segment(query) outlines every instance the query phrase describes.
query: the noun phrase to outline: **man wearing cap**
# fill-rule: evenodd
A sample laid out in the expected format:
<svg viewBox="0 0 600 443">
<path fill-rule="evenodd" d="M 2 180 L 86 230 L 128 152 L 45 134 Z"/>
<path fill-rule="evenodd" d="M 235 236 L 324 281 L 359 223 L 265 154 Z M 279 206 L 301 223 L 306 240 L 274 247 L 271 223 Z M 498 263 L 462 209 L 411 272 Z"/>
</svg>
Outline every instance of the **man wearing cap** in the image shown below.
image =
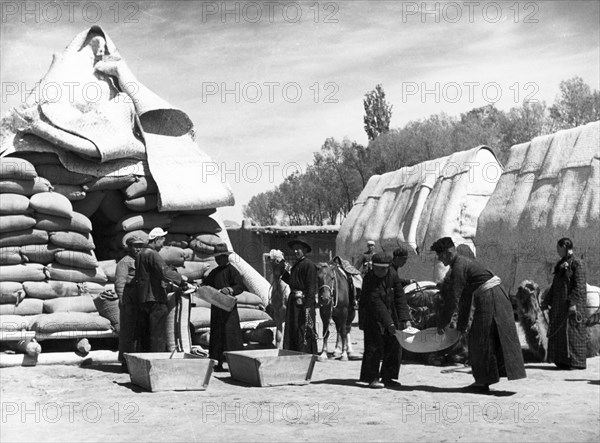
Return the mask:
<svg viewBox="0 0 600 443">
<path fill-rule="evenodd" d="M 395 271 L 399 274 L 399 268 L 402 268 L 406 263 L 408 259 L 409 251 L 408 253 L 408 248 L 402 245 L 393 251 L 392 265 Z M 404 279 L 400 278 L 403 287 L 415 282 L 415 280 L 409 279 Z"/>
<path fill-rule="evenodd" d="M 126 239 L 127 253 L 117 264 L 115 274 L 115 291 L 119 298 L 119 350 L 118 359 L 122 363 L 123 369 L 127 371 L 127 366 L 123 354 L 126 353 L 133 353 L 138 351 L 140 336 L 138 329 L 138 315 L 139 309 L 135 281 L 135 258 L 143 246 L 144 241 L 134 235 Z"/>
<path fill-rule="evenodd" d="M 285 272 L 282 278 L 290 287 L 290 294 L 287 304 L 283 348 L 287 350 L 317 354 L 317 336 L 315 326 L 316 319 L 315 311 L 317 288 L 317 267 L 305 256 L 313 250 L 303 237 L 299 237 L 287 243 L 293 251 L 296 258 L 296 262 L 291 269 L 290 273 Z"/>
<path fill-rule="evenodd" d="M 237 351 L 243 349 L 243 339 L 237 303 L 230 312 L 211 304 L 211 315 L 209 349 L 209 357 L 219 362 L 214 370 L 218 372 L 223 372 L 224 351 Z M 224 244 L 215 246 L 216 252 L 215 257 L 218 267 L 214 269 L 203 279 L 203 283 L 214 288 L 227 295 L 235 296 L 243 292 L 245 288 L 241 275 L 237 269 L 230 265 L 229 258 L 230 252 Z"/>
<path fill-rule="evenodd" d="M 363 253 L 363 256 L 361 262 L 358 267 L 364 277 L 369 270 L 371 270 L 372 258 L 375 252 L 375 243 L 372 239 L 367 242 L 367 251 Z"/>
<path fill-rule="evenodd" d="M 391 264 L 392 258 L 381 253 L 377 253 L 373 255 L 372 269 L 367 273 L 363 282 L 364 323 L 364 351 L 359 381 L 368 383 L 370 388 L 378 388 L 398 386 L 398 382 L 394 381 L 399 375 L 401 356 L 401 349 L 395 335 L 397 329 L 404 329 L 411 326 L 409 311 L 403 289 L 402 282 Z"/>
<path fill-rule="evenodd" d="M 450 321 L 458 300 L 458 311 L 457 330 L 462 333 L 468 330 L 469 358 L 475 383 L 467 387 L 468 391 L 487 392 L 490 385 L 498 382 L 501 377 L 506 377 L 510 380 L 526 378 L 522 352 L 516 328 L 512 306 L 507 293 L 501 284 L 500 279 L 478 262 L 467 257 L 458 254 L 451 237 L 443 237 L 432 244 L 431 250 L 435 252 L 439 261 L 450 268 L 441 289 L 444 305 L 438 316 L 438 334 L 443 334 Z M 471 314 L 473 319 L 469 329 L 469 321 Z"/>
<path fill-rule="evenodd" d="M 139 305 L 139 321 L 140 329 L 143 338 L 148 340 L 149 344 L 145 346 L 151 352 L 166 352 L 167 327 L 166 322 L 169 311 L 167 304 L 167 283 L 173 283 L 179 286 L 188 279 L 186 278 L 167 265 L 158 251 L 162 249 L 167 232 L 158 227 L 151 230 L 148 237 L 148 245 L 137 254 L 135 262 L 135 274 L 137 293 Z"/>
</svg>

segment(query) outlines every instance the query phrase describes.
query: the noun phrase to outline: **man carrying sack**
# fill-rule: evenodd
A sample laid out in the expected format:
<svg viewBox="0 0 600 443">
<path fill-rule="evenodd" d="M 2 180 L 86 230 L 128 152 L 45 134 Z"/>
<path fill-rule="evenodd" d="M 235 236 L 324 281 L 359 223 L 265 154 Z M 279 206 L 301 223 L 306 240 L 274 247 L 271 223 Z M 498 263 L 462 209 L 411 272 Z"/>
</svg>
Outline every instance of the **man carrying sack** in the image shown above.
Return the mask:
<svg viewBox="0 0 600 443">
<path fill-rule="evenodd" d="M 458 254 L 451 237 L 443 237 L 434 242 L 430 249 L 437 254 L 437 259 L 450 268 L 441 288 L 443 298 L 445 302 L 438 318 L 438 335 L 444 334 L 444 329 L 449 323 L 458 299 L 458 311 L 457 330 L 464 334 L 468 329 L 468 341 L 469 357 L 475 382 L 465 389 L 477 392 L 488 392 L 490 385 L 498 382 L 501 377 L 506 377 L 510 380 L 520 379 L 526 377 L 522 352 L 516 328 L 511 302 L 498 277 L 476 261 Z M 468 326 L 471 312 L 473 318 L 470 330 Z"/>
<path fill-rule="evenodd" d="M 225 351 L 238 351 L 243 349 L 243 338 L 237 304 L 233 299 L 234 305 L 230 311 L 223 309 L 211 303 L 211 312 L 209 350 L 209 357 L 219 362 L 213 369 L 218 372 L 225 371 L 223 364 Z M 216 245 L 216 252 L 215 257 L 218 267 L 214 269 L 203 279 L 203 283 L 218 290 L 227 297 L 234 297 L 246 290 L 241 275 L 229 262 L 230 252 L 225 244 Z"/>
</svg>

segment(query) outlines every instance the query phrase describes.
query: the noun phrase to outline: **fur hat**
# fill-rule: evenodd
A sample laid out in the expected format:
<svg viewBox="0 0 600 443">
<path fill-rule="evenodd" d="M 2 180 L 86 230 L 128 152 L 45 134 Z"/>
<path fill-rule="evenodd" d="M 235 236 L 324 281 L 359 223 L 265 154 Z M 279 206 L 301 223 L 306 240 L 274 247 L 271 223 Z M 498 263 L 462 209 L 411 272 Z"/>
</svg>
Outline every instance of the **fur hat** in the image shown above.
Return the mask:
<svg viewBox="0 0 600 443">
<path fill-rule="evenodd" d="M 432 245 L 430 249 L 436 253 L 440 253 L 448 249 L 453 248 L 455 247 L 454 243 L 450 237 L 444 237 L 435 241 Z"/>
<path fill-rule="evenodd" d="M 299 236 L 288 242 L 288 246 L 292 249 L 295 244 L 299 244 L 301 245 L 307 249 L 307 253 L 310 253 L 312 250 L 311 246 L 308 243 L 304 237 L 300 236 Z"/>
</svg>

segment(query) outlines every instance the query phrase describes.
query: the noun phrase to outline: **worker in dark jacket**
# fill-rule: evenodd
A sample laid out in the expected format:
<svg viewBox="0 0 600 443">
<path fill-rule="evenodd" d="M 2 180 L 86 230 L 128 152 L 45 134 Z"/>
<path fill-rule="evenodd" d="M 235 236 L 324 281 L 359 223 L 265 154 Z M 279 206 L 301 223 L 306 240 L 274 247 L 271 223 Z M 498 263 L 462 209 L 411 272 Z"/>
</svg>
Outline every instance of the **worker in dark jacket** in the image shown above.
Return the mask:
<svg viewBox="0 0 600 443">
<path fill-rule="evenodd" d="M 126 240 L 127 249 L 127 253 L 117 264 L 115 274 L 115 290 L 119 299 L 119 313 L 120 317 L 119 322 L 119 352 L 118 359 L 123 364 L 123 369 L 127 371 L 127 367 L 126 362 L 123 356 L 124 353 L 133 353 L 138 351 L 140 336 L 138 328 L 138 315 L 139 309 L 135 281 L 135 259 L 143 246 L 143 240 L 135 236 L 131 236 Z"/>
<path fill-rule="evenodd" d="M 148 342 L 143 344 L 144 349 L 153 352 L 165 352 L 167 343 L 167 327 L 166 323 L 169 311 L 167 304 L 167 287 L 170 283 L 180 286 L 188 279 L 169 267 L 159 253 L 162 248 L 167 233 L 160 228 L 153 228 L 149 234 L 148 241 L 148 247 L 143 248 L 137 255 L 135 263 L 135 275 L 138 299 L 140 309 L 138 318 L 142 335 Z"/>
<path fill-rule="evenodd" d="M 410 326 L 410 316 L 403 289 L 402 282 L 391 265 L 392 258 L 383 254 L 379 253 L 373 255 L 372 268 L 365 276 L 363 283 L 364 311 L 364 351 L 361 369 L 360 381 L 368 383 L 370 388 L 381 388 L 401 385 L 395 381 L 399 375 L 401 356 L 401 349 L 395 335 L 397 329 L 404 329 Z"/>
<path fill-rule="evenodd" d="M 240 323 L 240 318 L 236 304 L 230 312 L 211 304 L 209 352 L 210 358 L 218 362 L 214 369 L 215 371 L 220 372 L 224 371 L 223 364 L 225 351 L 237 351 L 243 349 L 243 338 Z M 224 246 L 215 256 L 218 267 L 212 270 L 203 281 L 204 284 L 212 287 L 229 296 L 235 296 L 241 294 L 245 289 L 241 275 L 238 270 L 231 265 L 229 261 L 229 256 L 232 252 L 227 249 L 227 245 L 222 245 Z"/>
</svg>

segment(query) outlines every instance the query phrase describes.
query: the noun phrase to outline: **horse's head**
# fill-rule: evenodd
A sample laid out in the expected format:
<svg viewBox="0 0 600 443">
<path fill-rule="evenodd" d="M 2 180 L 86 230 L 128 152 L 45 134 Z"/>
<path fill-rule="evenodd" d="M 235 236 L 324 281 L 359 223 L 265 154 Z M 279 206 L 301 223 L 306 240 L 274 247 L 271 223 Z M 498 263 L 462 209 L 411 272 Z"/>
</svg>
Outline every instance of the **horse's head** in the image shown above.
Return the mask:
<svg viewBox="0 0 600 443">
<path fill-rule="evenodd" d="M 327 263 L 319 263 L 317 267 L 318 293 L 319 299 L 323 304 L 328 304 L 332 297 L 335 290 L 336 281 L 335 278 L 334 268 Z"/>
</svg>

